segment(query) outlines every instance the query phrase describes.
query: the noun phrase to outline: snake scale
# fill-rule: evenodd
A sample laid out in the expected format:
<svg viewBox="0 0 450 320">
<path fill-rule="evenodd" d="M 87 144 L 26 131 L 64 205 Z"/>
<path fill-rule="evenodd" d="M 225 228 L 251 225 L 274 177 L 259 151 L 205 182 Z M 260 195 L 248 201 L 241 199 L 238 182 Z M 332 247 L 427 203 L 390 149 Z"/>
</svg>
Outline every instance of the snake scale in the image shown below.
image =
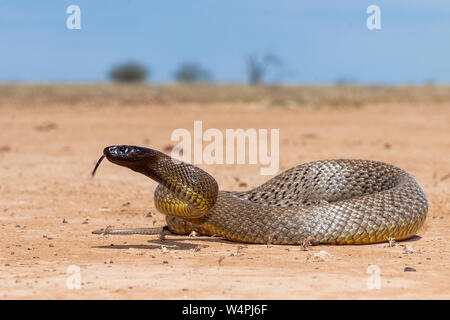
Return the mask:
<svg viewBox="0 0 450 320">
<path fill-rule="evenodd" d="M 413 177 L 403 170 L 387 163 L 368 160 L 350 160 L 342 159 L 317 161 L 298 165 L 279 174 L 260 186 L 245 192 L 222 191 L 213 177 L 198 167 L 172 158 L 156 150 L 134 146 L 125 145 L 106 147 L 92 174 L 94 174 L 102 159 L 106 157 L 111 162 L 131 169 L 147 176 L 159 183 L 154 196 L 156 209 L 166 215 L 168 231 L 179 234 L 189 234 L 192 230 L 204 235 L 220 236 L 229 240 L 248 243 L 303 244 L 307 241 L 328 244 L 363 244 L 406 239 L 414 236 L 425 221 L 428 206 L 425 194 Z M 139 228 L 135 229 L 97 230 L 92 233 L 123 234 L 155 234 L 156 228 Z"/>
</svg>

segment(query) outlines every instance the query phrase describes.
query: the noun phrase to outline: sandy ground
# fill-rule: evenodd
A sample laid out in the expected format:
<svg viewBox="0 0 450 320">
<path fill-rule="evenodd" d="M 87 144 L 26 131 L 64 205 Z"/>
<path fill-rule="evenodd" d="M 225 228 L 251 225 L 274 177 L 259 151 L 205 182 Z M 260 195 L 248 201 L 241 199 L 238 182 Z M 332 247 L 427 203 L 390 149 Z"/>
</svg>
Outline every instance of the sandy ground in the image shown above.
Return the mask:
<svg viewBox="0 0 450 320">
<path fill-rule="evenodd" d="M 141 106 L 78 105 L 41 106 L 2 106 L 0 112 L 0 299 L 119 299 L 427 299 L 450 298 L 450 109 L 449 103 L 405 105 L 393 103 L 363 106 L 359 108 L 289 108 L 254 104 Z M 308 161 L 336 158 L 355 158 L 381 160 L 402 167 L 415 176 L 427 194 L 430 206 L 425 226 L 415 238 L 389 246 L 383 244 L 356 246 L 318 246 L 312 247 L 252 245 L 229 242 L 218 238 L 169 235 L 164 241 L 155 236 L 94 236 L 90 231 L 111 225 L 115 227 L 159 226 L 164 224 L 164 217 L 155 211 L 153 193 L 156 183 L 145 177 L 107 162 L 103 163 L 94 179 L 89 176 L 104 147 L 113 144 L 134 144 L 167 151 L 173 143 L 169 140 L 173 129 L 185 128 L 193 132 L 193 120 L 203 120 L 203 128 L 280 128 L 280 170 Z M 199 165 L 217 179 L 222 189 L 243 190 L 259 185 L 270 177 L 259 175 L 259 165 Z M 415 268 L 414 272 L 405 272 L 406 267 Z"/>
</svg>

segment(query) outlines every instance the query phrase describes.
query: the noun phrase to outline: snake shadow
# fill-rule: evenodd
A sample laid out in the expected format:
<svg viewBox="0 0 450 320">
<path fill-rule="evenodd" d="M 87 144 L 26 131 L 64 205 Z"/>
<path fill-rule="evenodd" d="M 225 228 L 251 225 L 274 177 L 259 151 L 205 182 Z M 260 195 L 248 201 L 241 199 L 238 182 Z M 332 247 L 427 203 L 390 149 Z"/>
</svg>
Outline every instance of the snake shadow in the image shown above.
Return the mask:
<svg viewBox="0 0 450 320">
<path fill-rule="evenodd" d="M 115 244 L 99 246 L 94 246 L 91 248 L 112 249 L 122 249 L 120 250 L 129 249 L 154 250 L 160 250 L 162 245 L 163 246 L 170 250 L 195 250 L 201 248 L 201 249 L 210 247 L 206 244 L 195 244 L 190 242 L 195 242 L 202 243 L 207 242 L 233 244 L 237 244 L 236 243 L 225 239 L 213 237 L 204 237 L 192 237 L 184 238 L 186 237 L 176 238 L 165 238 L 164 240 L 158 239 L 151 239 L 146 242 L 150 243 L 148 245 L 136 244 L 125 244 L 117 245 Z"/>
<path fill-rule="evenodd" d="M 195 244 L 190 242 L 202 243 L 206 242 L 211 243 L 233 244 L 235 245 L 239 243 L 217 237 L 199 236 L 197 237 L 183 237 L 159 239 L 151 239 L 146 242 L 150 243 L 148 245 L 136 244 L 127 244 L 117 245 L 115 244 L 99 246 L 94 246 L 91 248 L 112 249 L 116 249 L 123 250 L 130 249 L 153 250 L 160 250 L 162 245 L 163 246 L 170 250 L 193 250 L 207 248 L 210 246 L 206 244 Z M 398 241 L 398 243 L 405 243 L 412 242 L 422 240 L 422 236 L 416 235 L 410 238 Z M 328 244 L 319 244 L 319 246 L 335 246 Z M 255 245 L 261 245 L 260 243 Z M 371 245 L 370 243 L 365 245 Z"/>
<path fill-rule="evenodd" d="M 407 239 L 397 241 L 400 242 L 398 243 L 403 242 L 418 241 L 422 239 L 422 237 L 418 235 L 415 235 Z"/>
</svg>

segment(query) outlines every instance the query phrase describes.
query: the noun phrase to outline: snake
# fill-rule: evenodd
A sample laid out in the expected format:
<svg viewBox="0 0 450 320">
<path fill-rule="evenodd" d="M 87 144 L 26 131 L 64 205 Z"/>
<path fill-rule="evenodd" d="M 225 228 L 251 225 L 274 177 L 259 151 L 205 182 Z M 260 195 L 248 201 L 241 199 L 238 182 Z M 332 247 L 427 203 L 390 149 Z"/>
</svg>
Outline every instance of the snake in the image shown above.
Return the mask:
<svg viewBox="0 0 450 320">
<path fill-rule="evenodd" d="M 428 203 L 424 192 L 412 175 L 393 165 L 379 161 L 346 159 L 322 160 L 301 164 L 286 170 L 259 186 L 248 191 L 230 191 L 220 190 L 217 181 L 205 171 L 187 162 L 181 161 L 154 149 L 129 145 L 113 145 L 105 148 L 92 173 L 94 175 L 101 161 L 105 158 L 115 164 L 145 175 L 158 183 L 154 193 L 155 208 L 166 216 L 167 226 L 160 228 L 104 229 L 94 231 L 93 234 L 155 234 L 163 229 L 175 234 L 189 234 L 193 231 L 201 235 L 216 236 L 235 242 L 262 244 L 304 245 L 306 241 L 315 244 L 365 244 L 404 240 L 415 236 L 425 221 L 428 209 Z"/>
</svg>

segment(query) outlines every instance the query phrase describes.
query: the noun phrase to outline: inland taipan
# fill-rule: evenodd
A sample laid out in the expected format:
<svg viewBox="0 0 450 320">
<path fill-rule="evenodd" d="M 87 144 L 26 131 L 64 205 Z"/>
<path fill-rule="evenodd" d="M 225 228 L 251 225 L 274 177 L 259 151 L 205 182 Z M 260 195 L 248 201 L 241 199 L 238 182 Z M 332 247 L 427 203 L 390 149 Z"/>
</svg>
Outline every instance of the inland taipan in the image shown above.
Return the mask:
<svg viewBox="0 0 450 320">
<path fill-rule="evenodd" d="M 392 239 L 401 240 L 414 236 L 425 221 L 428 205 L 425 194 L 414 178 L 404 170 L 386 163 L 369 160 L 350 160 L 344 159 L 316 161 L 299 165 L 280 173 L 260 186 L 246 192 L 226 191 L 220 190 L 217 182 L 211 175 L 196 166 L 174 159 L 159 151 L 138 146 L 123 145 L 106 147 L 92 174 L 105 157 L 113 163 L 143 174 L 158 182 L 154 197 L 156 208 L 166 216 L 167 230 L 179 234 L 188 234 L 193 231 L 206 235 L 220 236 L 228 240 L 248 243 L 303 244 L 307 241 L 328 244 L 362 244 L 382 242 Z M 96 234 L 156 234 L 160 228 L 107 229 L 92 232 Z"/>
</svg>

